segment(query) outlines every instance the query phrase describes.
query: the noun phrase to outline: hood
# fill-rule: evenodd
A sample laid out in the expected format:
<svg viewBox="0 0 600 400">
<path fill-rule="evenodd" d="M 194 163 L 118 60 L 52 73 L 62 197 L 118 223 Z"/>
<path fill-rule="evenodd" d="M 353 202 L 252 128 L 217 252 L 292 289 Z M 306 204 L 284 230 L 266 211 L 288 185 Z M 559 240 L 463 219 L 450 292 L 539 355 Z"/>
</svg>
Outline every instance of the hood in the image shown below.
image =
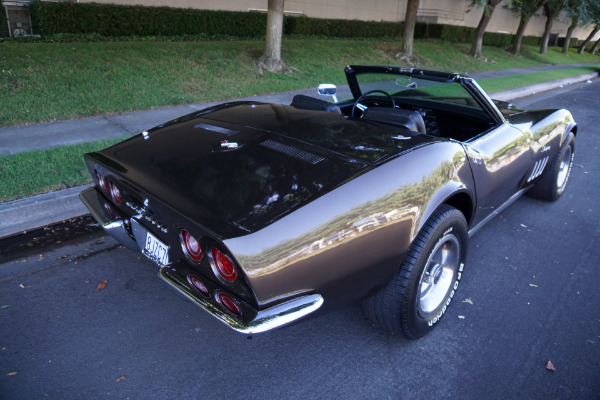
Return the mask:
<svg viewBox="0 0 600 400">
<path fill-rule="evenodd" d="M 396 154 L 428 139 L 421 136 L 403 140 L 393 139 L 399 131 L 345 119 L 340 115 L 326 112 L 299 110 L 288 106 L 252 103 L 234 103 L 219 106 L 177 119 L 148 131 L 146 140 L 141 134 L 90 156 L 116 171 L 128 181 L 201 224 L 207 215 L 248 232 L 253 232 L 273 222 L 287 213 L 320 196 Z"/>
</svg>

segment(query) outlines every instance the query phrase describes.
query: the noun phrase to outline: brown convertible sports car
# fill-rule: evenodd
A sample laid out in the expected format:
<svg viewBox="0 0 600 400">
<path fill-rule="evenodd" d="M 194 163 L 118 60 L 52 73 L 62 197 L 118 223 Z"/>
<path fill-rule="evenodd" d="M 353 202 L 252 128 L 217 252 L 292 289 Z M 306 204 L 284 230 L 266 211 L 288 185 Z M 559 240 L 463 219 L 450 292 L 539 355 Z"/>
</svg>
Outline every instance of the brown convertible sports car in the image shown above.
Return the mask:
<svg viewBox="0 0 600 400">
<path fill-rule="evenodd" d="M 472 78 L 444 72 L 386 66 L 348 66 L 345 71 L 353 98 L 337 102 L 334 85 L 320 85 L 319 94 L 333 95 L 335 103 L 307 96 L 296 96 L 290 105 L 238 102 L 223 104 L 173 120 L 106 149 L 84 155 L 96 185 L 79 195 L 103 228 L 125 246 L 144 254 L 157 265 L 160 277 L 172 287 L 234 330 L 249 334 L 270 330 L 323 310 L 362 299 L 366 313 L 383 329 L 416 339 L 436 327 L 455 296 L 465 267 L 469 236 L 525 192 L 542 200 L 555 201 L 563 193 L 571 170 L 577 126 L 567 110 L 522 111 L 491 100 Z"/>
</svg>

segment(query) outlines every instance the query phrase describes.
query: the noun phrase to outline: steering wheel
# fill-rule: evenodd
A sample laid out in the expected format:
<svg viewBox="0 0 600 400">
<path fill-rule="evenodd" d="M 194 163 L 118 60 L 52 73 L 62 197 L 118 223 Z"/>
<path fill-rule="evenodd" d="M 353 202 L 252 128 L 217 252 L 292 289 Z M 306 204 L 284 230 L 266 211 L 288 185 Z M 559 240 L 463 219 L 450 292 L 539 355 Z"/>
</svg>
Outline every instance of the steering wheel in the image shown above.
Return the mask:
<svg viewBox="0 0 600 400">
<path fill-rule="evenodd" d="M 360 102 L 370 95 L 374 93 L 380 93 L 385 95 L 390 100 L 392 104 L 392 108 L 396 108 L 396 105 L 394 100 L 392 96 L 388 93 L 382 90 L 380 90 L 376 89 L 376 90 L 367 91 L 358 98 L 354 104 L 351 113 L 351 117 L 354 117 L 356 108 L 359 108 L 363 113 L 368 107 L 362 104 L 360 104 Z"/>
</svg>

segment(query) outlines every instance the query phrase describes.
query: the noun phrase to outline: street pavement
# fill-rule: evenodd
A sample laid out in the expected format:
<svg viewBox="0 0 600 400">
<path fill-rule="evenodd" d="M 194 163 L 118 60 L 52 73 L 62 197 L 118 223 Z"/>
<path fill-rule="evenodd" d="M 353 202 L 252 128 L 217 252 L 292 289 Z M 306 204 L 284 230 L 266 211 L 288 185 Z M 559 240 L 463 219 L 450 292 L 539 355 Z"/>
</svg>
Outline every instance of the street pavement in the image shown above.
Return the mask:
<svg viewBox="0 0 600 400">
<path fill-rule="evenodd" d="M 114 114 L 78 119 L 0 128 L 0 155 L 16 153 L 111 138 L 123 137 L 140 132 L 175 118 L 224 102 L 220 101 Z M 19 234 L 70 218 L 77 217 L 88 212 L 78 198 L 78 193 L 85 187 L 78 187 L 4 203 L 0 203 L 0 238 Z M 598 72 L 560 80 L 494 93 L 492 97 L 499 100 L 510 101 L 582 82 L 586 82 L 598 77 Z M 586 63 L 584 64 L 556 65 L 528 68 L 521 68 L 473 73 L 468 75 L 476 79 L 496 78 L 529 73 L 535 74 L 550 70 L 569 68 L 600 63 Z M 316 88 L 247 97 L 236 100 L 268 102 L 288 105 L 296 94 L 302 94 L 317 97 Z M 352 97 L 347 86 L 338 86 L 338 98 Z"/>
<path fill-rule="evenodd" d="M 0 399 L 258 399 L 262 400 L 305 399 L 415 399 L 557 399 L 598 400 L 600 391 L 600 301 L 598 294 L 600 247 L 600 184 L 600 135 L 599 126 L 600 79 L 590 84 L 580 84 L 517 101 L 516 106 L 526 108 L 568 108 L 579 124 L 574 165 L 565 194 L 552 204 L 523 196 L 473 236 L 460 289 L 441 323 L 431 334 L 414 342 L 380 332 L 364 315 L 358 303 L 277 330 L 254 336 L 251 340 L 230 330 L 190 302 L 180 300 L 156 277 L 157 267 L 140 254 L 123 248 L 101 231 L 41 249 L 33 242 L 22 253 L 0 261 Z M 98 291 L 98 284 L 106 281 L 106 286 Z M 555 370 L 546 369 L 550 360 Z"/>
</svg>

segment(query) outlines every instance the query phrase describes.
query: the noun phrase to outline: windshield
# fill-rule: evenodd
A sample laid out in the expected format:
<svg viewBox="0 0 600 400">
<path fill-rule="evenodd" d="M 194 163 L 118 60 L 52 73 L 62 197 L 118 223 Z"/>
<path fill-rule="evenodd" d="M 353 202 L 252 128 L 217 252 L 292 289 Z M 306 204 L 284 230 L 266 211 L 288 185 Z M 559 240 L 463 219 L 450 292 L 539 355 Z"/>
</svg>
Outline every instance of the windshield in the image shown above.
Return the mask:
<svg viewBox="0 0 600 400">
<path fill-rule="evenodd" d="M 382 90 L 386 92 L 402 103 L 404 99 L 408 102 L 415 100 L 420 102 L 451 103 L 454 105 L 458 104 L 470 108 L 483 111 L 482 107 L 460 83 L 453 81 L 445 81 L 416 78 L 404 75 L 394 75 L 387 73 L 357 73 L 356 77 L 361 93 L 365 93 L 372 90 Z M 385 96 L 381 93 L 373 93 L 374 96 Z"/>
</svg>

